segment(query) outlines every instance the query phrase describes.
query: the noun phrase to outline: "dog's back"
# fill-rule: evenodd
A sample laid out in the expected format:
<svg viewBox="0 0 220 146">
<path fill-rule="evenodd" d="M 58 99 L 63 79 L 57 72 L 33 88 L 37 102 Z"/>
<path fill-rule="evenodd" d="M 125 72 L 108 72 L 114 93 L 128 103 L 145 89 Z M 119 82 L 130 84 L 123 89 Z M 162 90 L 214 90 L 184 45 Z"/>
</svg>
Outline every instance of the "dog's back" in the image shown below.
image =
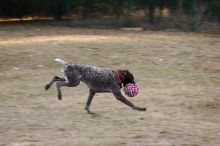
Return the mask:
<svg viewBox="0 0 220 146">
<path fill-rule="evenodd" d="M 80 77 L 80 81 L 84 82 L 90 89 L 94 89 L 92 88 L 99 89 L 101 93 L 103 91 L 105 91 L 105 92 L 110 90 L 111 84 L 116 81 L 117 82 L 114 71 L 98 67 L 92 65 L 82 64 L 66 64 L 64 67 L 64 74 L 66 74 L 71 71 L 72 73 L 73 69 L 75 73 L 76 71 L 79 77 Z"/>
</svg>

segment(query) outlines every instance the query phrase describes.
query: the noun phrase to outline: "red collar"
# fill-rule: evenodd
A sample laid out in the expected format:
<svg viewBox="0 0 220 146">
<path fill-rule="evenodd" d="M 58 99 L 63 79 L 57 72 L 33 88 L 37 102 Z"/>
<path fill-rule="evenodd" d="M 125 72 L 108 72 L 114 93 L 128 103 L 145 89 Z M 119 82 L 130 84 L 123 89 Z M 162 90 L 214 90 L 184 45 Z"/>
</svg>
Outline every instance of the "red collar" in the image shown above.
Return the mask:
<svg viewBox="0 0 220 146">
<path fill-rule="evenodd" d="M 120 71 L 116 70 L 116 75 L 119 81 L 121 82 L 120 75 L 119 76 L 119 72 Z"/>
</svg>

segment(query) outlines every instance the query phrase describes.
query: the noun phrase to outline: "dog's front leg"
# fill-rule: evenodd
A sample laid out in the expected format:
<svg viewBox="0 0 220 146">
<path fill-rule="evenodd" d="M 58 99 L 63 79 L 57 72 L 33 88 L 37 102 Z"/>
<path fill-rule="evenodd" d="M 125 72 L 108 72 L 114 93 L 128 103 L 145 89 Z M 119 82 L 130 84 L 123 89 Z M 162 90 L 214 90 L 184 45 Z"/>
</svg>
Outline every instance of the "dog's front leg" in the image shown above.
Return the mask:
<svg viewBox="0 0 220 146">
<path fill-rule="evenodd" d="M 142 111 L 146 111 L 146 108 L 144 108 L 136 106 L 125 98 L 121 93 L 120 91 L 116 91 L 118 92 L 113 92 L 113 93 L 116 98 L 117 99 L 125 104 L 129 106 L 135 110 Z"/>
</svg>

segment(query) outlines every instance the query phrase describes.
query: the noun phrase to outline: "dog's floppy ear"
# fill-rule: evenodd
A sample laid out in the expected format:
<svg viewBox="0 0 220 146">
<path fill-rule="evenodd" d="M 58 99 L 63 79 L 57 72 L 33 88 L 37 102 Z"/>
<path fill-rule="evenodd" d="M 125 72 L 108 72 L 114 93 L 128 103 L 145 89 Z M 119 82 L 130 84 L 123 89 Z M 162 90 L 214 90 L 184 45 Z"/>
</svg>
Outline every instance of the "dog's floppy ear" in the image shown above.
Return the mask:
<svg viewBox="0 0 220 146">
<path fill-rule="evenodd" d="M 130 73 L 131 74 L 127 69 L 125 70 L 123 70 L 123 74 L 126 75 Z"/>
<path fill-rule="evenodd" d="M 125 78 L 125 80 L 132 81 L 134 80 L 134 77 L 131 72 L 127 70 L 123 70 L 123 74 Z"/>
<path fill-rule="evenodd" d="M 123 70 L 123 75 L 127 76 L 125 75 L 127 75 L 129 71 L 127 70 Z"/>
<path fill-rule="evenodd" d="M 125 88 L 126 84 L 131 83 L 135 83 L 134 80 L 134 78 L 131 72 L 127 70 L 122 70 L 122 83 Z"/>
</svg>

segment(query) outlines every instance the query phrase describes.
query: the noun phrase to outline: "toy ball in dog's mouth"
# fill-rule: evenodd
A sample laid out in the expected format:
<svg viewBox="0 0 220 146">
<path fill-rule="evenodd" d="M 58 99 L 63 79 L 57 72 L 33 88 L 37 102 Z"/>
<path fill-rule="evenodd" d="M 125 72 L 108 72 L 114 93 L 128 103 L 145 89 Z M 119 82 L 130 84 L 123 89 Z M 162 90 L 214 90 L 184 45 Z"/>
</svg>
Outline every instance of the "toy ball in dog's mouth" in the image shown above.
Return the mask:
<svg viewBox="0 0 220 146">
<path fill-rule="evenodd" d="M 126 95 L 129 97 L 133 97 L 137 95 L 139 91 L 139 86 L 138 88 L 137 84 L 133 83 L 129 83 L 125 85 L 127 86 L 124 87 L 125 96 Z"/>
</svg>

